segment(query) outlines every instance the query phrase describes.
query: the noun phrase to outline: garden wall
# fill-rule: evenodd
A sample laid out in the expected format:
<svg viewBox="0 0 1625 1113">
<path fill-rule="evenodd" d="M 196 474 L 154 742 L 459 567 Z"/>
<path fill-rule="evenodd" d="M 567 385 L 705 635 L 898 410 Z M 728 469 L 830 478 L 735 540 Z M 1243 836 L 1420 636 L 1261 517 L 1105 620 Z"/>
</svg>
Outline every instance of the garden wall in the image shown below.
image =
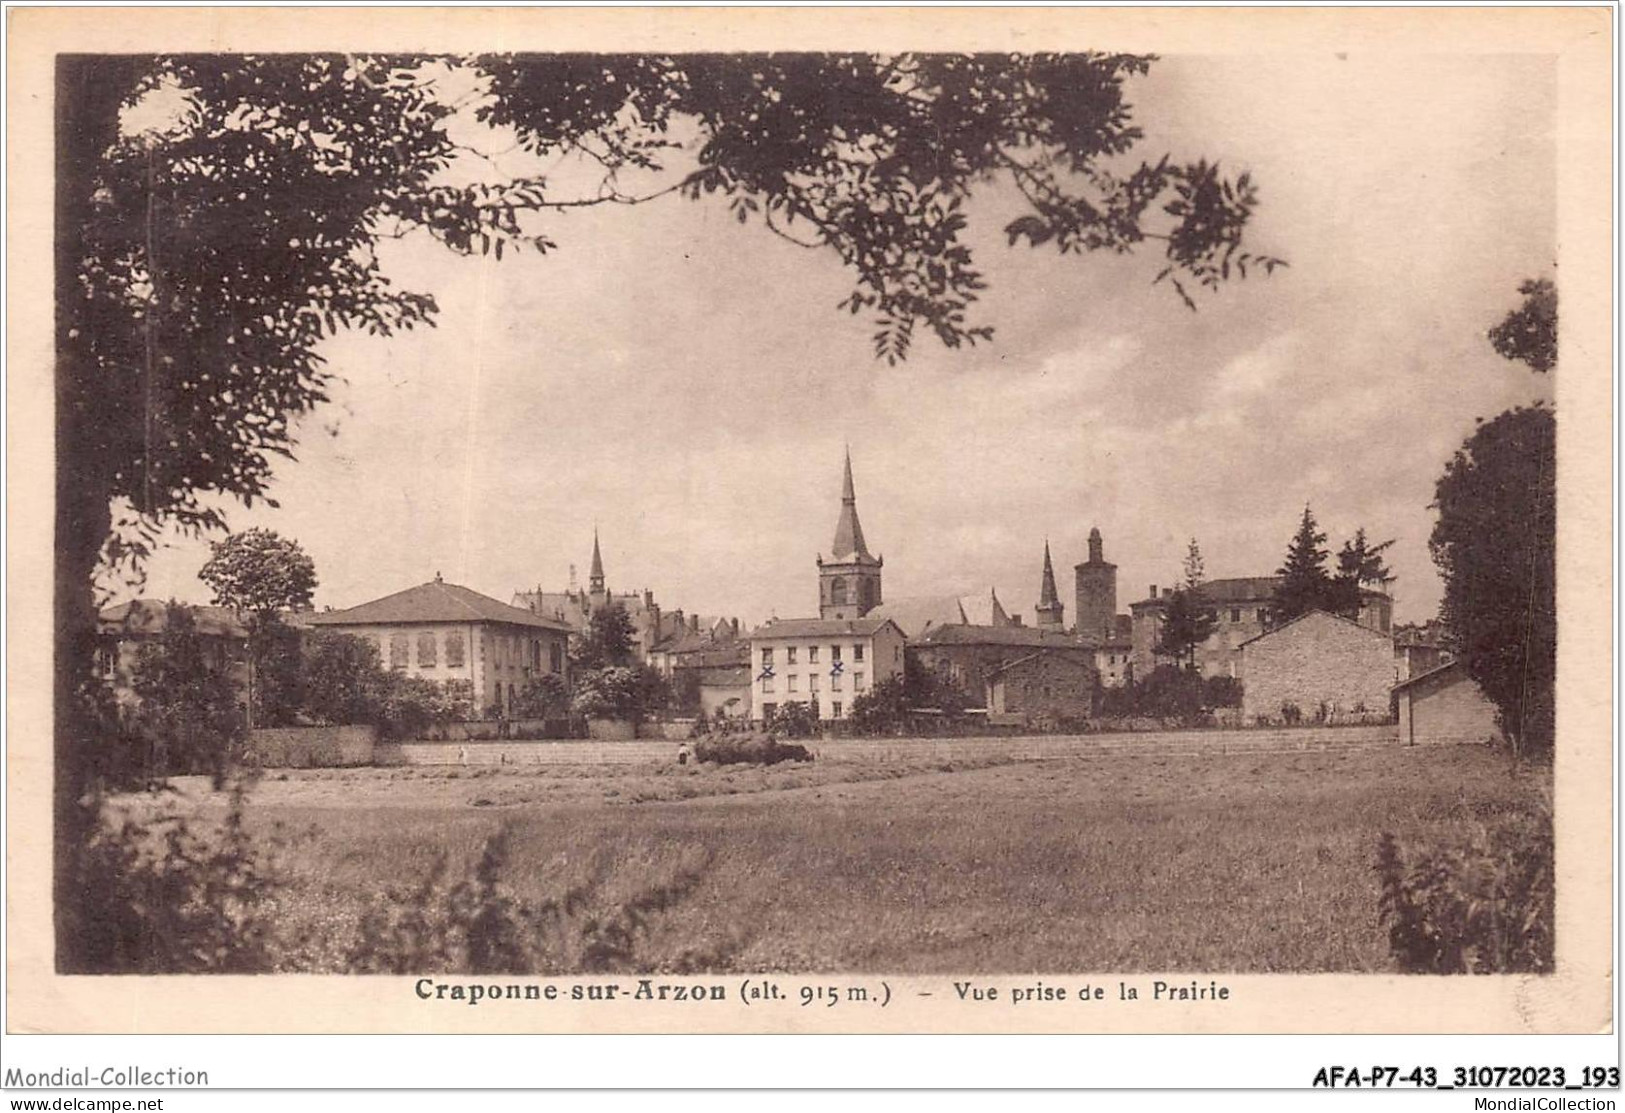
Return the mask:
<svg viewBox="0 0 1625 1113">
<path fill-rule="evenodd" d="M 970 760 L 999 754 L 1025 760 L 1093 754 L 1134 754 L 1148 756 L 1309 752 L 1387 747 L 1399 744 L 1396 724 L 1368 726 L 1281 728 L 1249 731 L 1197 730 L 1075 735 L 1026 735 L 1007 737 L 816 738 L 787 740 L 807 746 L 819 760 L 841 762 L 912 760 Z M 629 765 L 676 761 L 681 742 L 647 739 L 634 741 L 567 740 L 551 741 L 378 743 L 374 760 L 377 765 Z"/>
<path fill-rule="evenodd" d="M 376 729 L 369 725 L 274 728 L 250 730 L 246 748 L 247 760 L 264 768 L 307 768 L 369 765 L 375 762 Z"/>
</svg>

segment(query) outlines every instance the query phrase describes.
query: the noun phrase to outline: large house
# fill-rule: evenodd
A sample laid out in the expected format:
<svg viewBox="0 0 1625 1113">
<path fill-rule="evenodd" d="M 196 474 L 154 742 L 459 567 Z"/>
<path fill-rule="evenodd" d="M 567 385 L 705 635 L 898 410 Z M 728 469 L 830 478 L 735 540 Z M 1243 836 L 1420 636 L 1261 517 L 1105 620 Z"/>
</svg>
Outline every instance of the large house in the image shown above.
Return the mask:
<svg viewBox="0 0 1625 1113">
<path fill-rule="evenodd" d="M 246 626 L 228 609 L 216 606 L 197 606 L 140 599 L 105 608 L 98 614 L 95 662 L 98 677 L 109 686 L 120 706 L 134 704 L 134 673 L 143 646 L 156 643 L 167 631 L 175 608 L 190 614 L 206 665 L 227 675 L 240 692 L 245 707 L 248 699 L 249 675 Z"/>
<path fill-rule="evenodd" d="M 752 719 L 766 719 L 786 703 L 810 704 L 820 719 L 831 720 L 846 718 L 853 700 L 886 679 L 903 673 L 905 638 L 902 629 L 889 619 L 868 617 L 843 619 L 775 619 L 749 632 Z"/>
<path fill-rule="evenodd" d="M 1278 575 L 1209 580 L 1195 590 L 1196 601 L 1213 615 L 1216 624 L 1211 635 L 1196 648 L 1195 661 L 1203 676 L 1240 676 L 1242 645 L 1274 628 L 1275 593 L 1283 577 Z M 1156 652 L 1164 620 L 1174 593 L 1152 585 L 1148 597 L 1129 605 L 1132 616 L 1132 660 L 1136 677 L 1143 680 L 1156 666 L 1170 661 Z M 1357 624 L 1387 637 L 1391 631 L 1392 600 L 1387 594 L 1367 589 L 1361 591 L 1362 601 Z"/>
<path fill-rule="evenodd" d="M 460 585 L 444 583 L 438 573 L 433 581 L 345 610 L 311 614 L 307 625 L 375 640 L 385 667 L 446 685 L 468 694 L 476 714 L 493 711 L 508 715 L 527 681 L 551 674 L 567 680 L 567 646 L 571 628 L 565 621 L 510 606 Z"/>
</svg>

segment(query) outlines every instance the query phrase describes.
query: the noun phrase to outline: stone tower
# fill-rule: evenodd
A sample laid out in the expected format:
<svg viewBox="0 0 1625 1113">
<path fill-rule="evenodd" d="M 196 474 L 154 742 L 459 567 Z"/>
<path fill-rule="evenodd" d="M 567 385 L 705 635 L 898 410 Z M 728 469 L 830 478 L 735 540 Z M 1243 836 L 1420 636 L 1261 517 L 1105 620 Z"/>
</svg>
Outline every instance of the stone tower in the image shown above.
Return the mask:
<svg viewBox="0 0 1625 1113">
<path fill-rule="evenodd" d="M 1116 566 L 1104 560 L 1102 538 L 1098 528 L 1092 528 L 1088 537 L 1089 561 L 1075 566 L 1076 607 L 1076 632 L 1080 639 L 1089 643 L 1100 644 L 1112 638 L 1116 611 Z"/>
<path fill-rule="evenodd" d="M 825 561 L 820 553 L 817 559 L 819 574 L 820 617 L 826 619 L 848 619 L 861 617 L 882 602 L 881 575 L 883 559 L 869 554 L 857 514 L 849 450 L 845 460 L 841 505 L 830 561 Z"/>
<path fill-rule="evenodd" d="M 1064 627 L 1064 606 L 1059 599 L 1054 576 L 1049 546 L 1046 539 L 1044 554 L 1040 598 L 1036 608 L 1037 626 L 1041 628 L 1060 629 Z"/>
</svg>

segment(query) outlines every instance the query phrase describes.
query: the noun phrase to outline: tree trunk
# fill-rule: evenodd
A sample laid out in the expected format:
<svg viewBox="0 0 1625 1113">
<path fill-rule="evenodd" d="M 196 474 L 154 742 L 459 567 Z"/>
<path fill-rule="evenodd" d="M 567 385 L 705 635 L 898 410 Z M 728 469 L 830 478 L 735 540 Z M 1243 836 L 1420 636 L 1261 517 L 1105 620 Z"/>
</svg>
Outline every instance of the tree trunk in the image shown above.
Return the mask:
<svg viewBox="0 0 1625 1113">
<path fill-rule="evenodd" d="M 57 60 L 56 89 L 55 301 L 56 305 L 54 620 L 55 624 L 53 798 L 54 822 L 53 895 L 57 970 L 64 973 L 83 969 L 84 918 L 96 915 L 78 881 L 80 857 L 98 819 L 93 799 L 108 740 L 102 737 L 93 701 L 96 614 L 94 581 L 99 555 L 111 527 L 110 500 L 115 463 L 107 429 L 98 428 L 97 392 L 109 388 L 98 381 L 95 336 L 80 278 L 87 248 L 84 233 L 93 216 L 92 203 L 101 156 L 117 138 L 120 106 L 151 59 L 139 56 L 60 55 Z"/>
</svg>

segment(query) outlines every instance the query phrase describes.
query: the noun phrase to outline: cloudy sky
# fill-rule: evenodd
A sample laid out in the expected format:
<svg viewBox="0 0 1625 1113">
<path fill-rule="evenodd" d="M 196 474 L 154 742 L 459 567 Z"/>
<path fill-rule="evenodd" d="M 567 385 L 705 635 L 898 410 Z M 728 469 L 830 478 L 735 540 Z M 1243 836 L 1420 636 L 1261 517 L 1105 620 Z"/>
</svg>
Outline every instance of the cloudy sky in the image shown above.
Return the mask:
<svg viewBox="0 0 1625 1113">
<path fill-rule="evenodd" d="M 578 211 L 547 224 L 560 249 L 544 258 L 459 259 L 432 245 L 404 241 L 387 257 L 395 280 L 438 296 L 439 328 L 393 339 L 339 338 L 325 352 L 345 384 L 303 425 L 301 459 L 280 469 L 278 510 L 231 511 L 232 527 L 267 526 L 301 542 L 317 562 L 320 605 L 349 606 L 432 578 L 435 572 L 506 601 L 516 589 L 564 587 L 573 562 L 584 576 L 596 525 L 612 589 L 652 588 L 663 605 L 757 620 L 816 611 L 816 553 L 828 551 L 837 517 L 842 446 L 850 444 L 865 535 L 885 559 L 886 597 L 996 589 L 1007 607 L 1032 617 L 1045 538 L 1051 543 L 1071 617 L 1069 569 L 1097 525 L 1118 568 L 1120 605 L 1178 577 L 1187 538 L 1198 538 L 1210 577 L 1273 573 L 1307 502 L 1336 547 L 1359 526 L 1389 539 L 1399 618 L 1431 618 L 1441 590 L 1426 549 L 1433 482 L 1475 422 L 1553 387 L 1493 354 L 1483 333 L 1517 303 L 1520 280 L 1554 273 L 1554 81 L 1550 61 L 1536 56 L 1170 57 L 1130 88 L 1147 155 L 1207 156 L 1258 180 L 1262 200 L 1249 244 L 1292 265 L 1201 298 L 1195 314 L 1152 280 L 1157 259 L 1069 257 L 1005 245 L 999 231 L 1015 202 L 995 188 L 976 199 L 974 245 L 991 284 L 979 316 L 997 329 L 993 344 L 951 353 L 922 337 L 907 365 L 893 369 L 871 359 L 869 321 L 835 312 L 849 281 L 835 260 L 737 225 L 718 204 L 669 198 L 641 207 Z M 153 560 L 145 594 L 208 601 L 196 578 L 208 545 L 179 541 Z"/>
</svg>

